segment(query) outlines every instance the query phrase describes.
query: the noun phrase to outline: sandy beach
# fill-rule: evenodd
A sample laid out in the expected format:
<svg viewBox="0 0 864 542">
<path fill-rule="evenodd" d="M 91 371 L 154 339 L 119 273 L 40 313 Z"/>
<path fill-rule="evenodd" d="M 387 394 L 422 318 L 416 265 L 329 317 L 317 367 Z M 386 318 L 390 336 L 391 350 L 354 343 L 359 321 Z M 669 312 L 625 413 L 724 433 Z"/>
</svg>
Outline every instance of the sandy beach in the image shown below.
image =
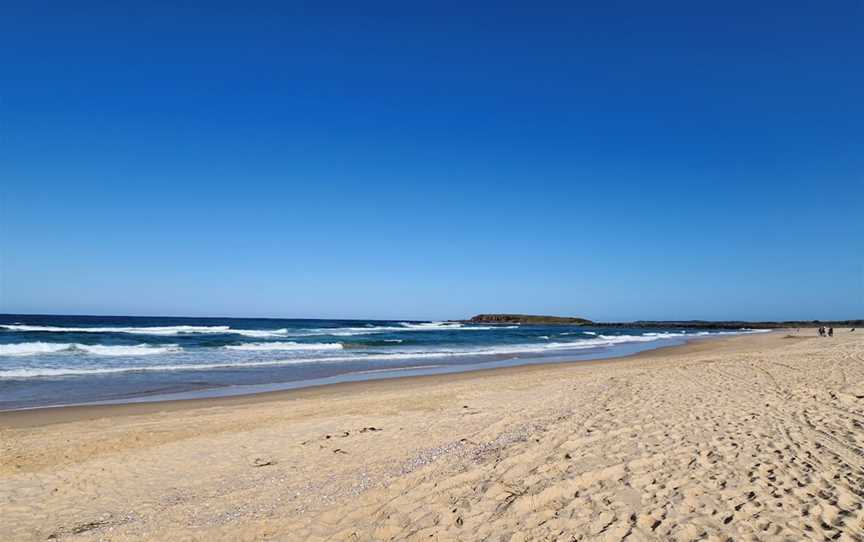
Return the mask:
<svg viewBox="0 0 864 542">
<path fill-rule="evenodd" d="M 148 404 L 77 407 L 0 413 L 0 540 L 625 540 L 864 540 L 864 333 L 840 329 L 833 339 L 821 339 L 811 330 L 712 339 L 615 360 L 512 368 L 451 375 L 389 380 L 231 398 Z"/>
</svg>

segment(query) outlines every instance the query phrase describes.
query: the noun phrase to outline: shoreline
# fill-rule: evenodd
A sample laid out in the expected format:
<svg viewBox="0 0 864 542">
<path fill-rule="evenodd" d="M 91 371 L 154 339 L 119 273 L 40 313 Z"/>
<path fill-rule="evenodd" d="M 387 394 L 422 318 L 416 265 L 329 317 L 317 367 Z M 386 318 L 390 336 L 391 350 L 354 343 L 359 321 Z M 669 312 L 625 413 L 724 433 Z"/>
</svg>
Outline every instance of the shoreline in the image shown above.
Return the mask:
<svg viewBox="0 0 864 542">
<path fill-rule="evenodd" d="M 304 320 L 284 320 L 278 325 L 257 320 L 198 321 L 194 326 L 173 319 L 157 320 L 126 317 L 92 321 L 82 317 L 58 316 L 51 319 L 8 318 L 0 323 L 0 411 L 211 398 L 293 389 L 355 381 L 462 372 L 511 366 L 605 359 L 676 344 L 702 336 L 760 332 L 765 330 L 704 331 L 676 327 L 661 330 L 636 328 L 611 331 L 581 326 L 504 325 L 466 325 L 449 322 L 420 322 L 358 321 L 354 326 L 342 321 L 325 321 L 320 324 Z"/>
<path fill-rule="evenodd" d="M 596 535 L 645 539 L 854 539 L 864 536 L 864 497 L 861 493 L 864 441 L 864 335 L 842 331 L 829 340 L 803 329 L 801 334 L 770 333 L 714 338 L 612 359 L 503 368 L 466 373 L 381 380 L 227 398 L 31 410 L 0 415 L 0 540 L 308 540 L 551 539 Z"/>
<path fill-rule="evenodd" d="M 769 336 L 787 330 L 777 329 L 767 333 L 714 336 L 695 336 L 687 339 L 681 344 L 666 345 L 643 350 L 630 354 L 580 360 L 574 359 L 517 364 L 510 366 L 456 370 L 435 374 L 406 375 L 362 380 L 309 385 L 286 389 L 258 391 L 221 396 L 173 399 L 135 400 L 126 401 L 28 407 L 17 409 L 0 410 L 0 427 L 23 428 L 94 419 L 109 416 L 129 416 L 167 412 L 174 412 L 204 408 L 247 405 L 268 402 L 327 397 L 351 393 L 366 393 L 376 391 L 384 391 L 407 384 L 420 387 L 501 375 L 514 375 L 577 366 L 586 368 L 624 363 L 630 361 L 677 354 L 681 355 L 702 350 L 698 345 L 719 343 L 750 337 Z"/>
</svg>

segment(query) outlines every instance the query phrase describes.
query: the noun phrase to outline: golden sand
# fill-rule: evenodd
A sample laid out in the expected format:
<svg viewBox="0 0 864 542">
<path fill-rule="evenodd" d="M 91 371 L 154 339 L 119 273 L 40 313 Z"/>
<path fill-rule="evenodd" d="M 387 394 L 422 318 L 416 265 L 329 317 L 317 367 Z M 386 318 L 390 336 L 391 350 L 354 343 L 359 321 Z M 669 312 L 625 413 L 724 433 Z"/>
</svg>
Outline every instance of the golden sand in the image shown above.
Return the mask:
<svg viewBox="0 0 864 542">
<path fill-rule="evenodd" d="M 612 361 L 537 366 L 353 384 L 235 398 L 137 405 L 52 409 L 0 414 L 0 540 L 589 540 L 864 540 L 864 333 L 839 330 L 833 339 L 817 338 L 811 329 L 796 335 L 785 332 L 712 340 Z"/>
</svg>

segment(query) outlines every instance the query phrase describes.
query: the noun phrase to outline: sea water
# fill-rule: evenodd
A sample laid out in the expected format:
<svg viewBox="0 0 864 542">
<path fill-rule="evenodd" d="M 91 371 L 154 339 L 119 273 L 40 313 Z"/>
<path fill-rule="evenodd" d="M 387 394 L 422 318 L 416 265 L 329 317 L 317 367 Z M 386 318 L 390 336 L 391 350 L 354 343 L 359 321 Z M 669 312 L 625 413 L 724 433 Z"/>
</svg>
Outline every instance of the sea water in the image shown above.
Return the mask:
<svg viewBox="0 0 864 542">
<path fill-rule="evenodd" d="M 459 371 L 542 362 L 593 359 L 623 355 L 725 332 L 691 330 L 684 328 L 661 329 L 523 325 L 480 325 L 455 322 L 347 320 L 0 315 L 0 410 L 44 406 L 104 402 L 122 402 L 236 394 L 355 380 Z"/>
</svg>

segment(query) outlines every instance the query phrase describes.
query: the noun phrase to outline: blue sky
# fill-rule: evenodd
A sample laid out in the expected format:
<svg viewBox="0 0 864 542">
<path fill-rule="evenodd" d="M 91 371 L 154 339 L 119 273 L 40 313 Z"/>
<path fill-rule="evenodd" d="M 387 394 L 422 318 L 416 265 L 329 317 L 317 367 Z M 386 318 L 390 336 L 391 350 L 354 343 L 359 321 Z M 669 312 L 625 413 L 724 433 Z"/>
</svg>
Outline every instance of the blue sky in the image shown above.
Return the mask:
<svg viewBox="0 0 864 542">
<path fill-rule="evenodd" d="M 307 317 L 450 318 L 502 311 L 578 315 L 605 321 L 644 318 L 775 319 L 864 317 L 864 42 L 862 1 L 755 2 L 433 3 L 183 3 L 183 7 L 136 2 L 21 2 L 4 6 L 0 37 L 0 312 Z"/>
</svg>

